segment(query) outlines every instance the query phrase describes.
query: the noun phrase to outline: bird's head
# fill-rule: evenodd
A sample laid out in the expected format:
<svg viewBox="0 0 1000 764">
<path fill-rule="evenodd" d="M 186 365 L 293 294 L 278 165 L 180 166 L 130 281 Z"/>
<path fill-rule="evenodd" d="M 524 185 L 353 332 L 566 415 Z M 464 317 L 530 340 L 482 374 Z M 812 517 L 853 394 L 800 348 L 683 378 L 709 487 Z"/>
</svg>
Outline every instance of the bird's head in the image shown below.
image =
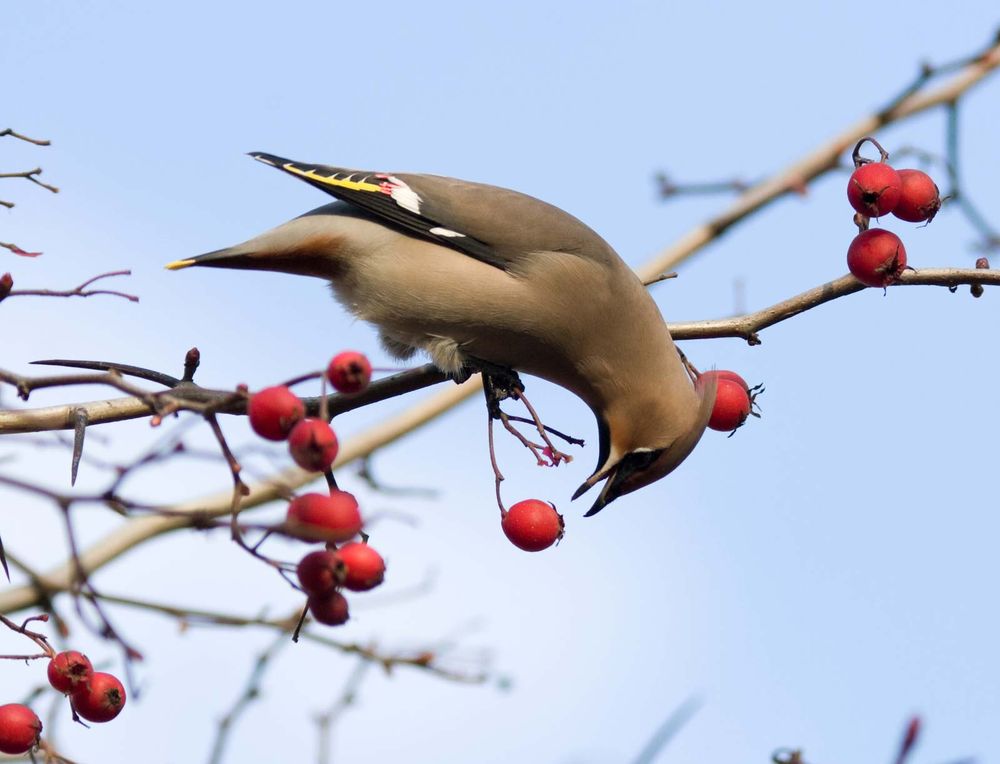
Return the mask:
<svg viewBox="0 0 1000 764">
<path fill-rule="evenodd" d="M 623 410 L 595 411 L 599 423 L 600 453 L 598 468 L 577 490 L 571 498 L 576 499 L 601 481 L 606 481 L 594 504 L 585 516 L 594 515 L 615 499 L 648 485 L 670 474 L 692 452 L 707 426 L 715 402 L 716 382 L 713 378 L 697 385 L 687 384 L 684 389 L 669 389 L 669 406 L 662 406 L 651 403 L 627 406 Z"/>
<path fill-rule="evenodd" d="M 259 270 L 335 279 L 341 259 L 340 253 L 344 245 L 342 232 L 337 222 L 345 215 L 343 203 L 336 202 L 316 209 L 280 225 L 246 242 L 193 257 L 168 263 L 166 269 L 177 270 L 194 266 L 243 270 Z"/>
</svg>

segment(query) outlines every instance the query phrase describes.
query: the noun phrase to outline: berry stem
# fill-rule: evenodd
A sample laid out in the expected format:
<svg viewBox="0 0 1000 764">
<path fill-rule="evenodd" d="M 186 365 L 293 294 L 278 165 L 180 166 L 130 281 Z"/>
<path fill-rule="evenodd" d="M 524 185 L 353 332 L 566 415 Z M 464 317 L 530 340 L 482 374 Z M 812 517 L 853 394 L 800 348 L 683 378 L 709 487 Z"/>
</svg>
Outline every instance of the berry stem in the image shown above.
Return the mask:
<svg viewBox="0 0 1000 764">
<path fill-rule="evenodd" d="M 870 136 L 865 136 L 857 143 L 852 154 L 852 158 L 855 168 L 872 161 L 861 156 L 860 151 L 864 143 L 869 142 L 873 144 L 879 152 L 881 162 L 887 162 L 890 154 L 880 145 L 876 139 Z"/>
</svg>

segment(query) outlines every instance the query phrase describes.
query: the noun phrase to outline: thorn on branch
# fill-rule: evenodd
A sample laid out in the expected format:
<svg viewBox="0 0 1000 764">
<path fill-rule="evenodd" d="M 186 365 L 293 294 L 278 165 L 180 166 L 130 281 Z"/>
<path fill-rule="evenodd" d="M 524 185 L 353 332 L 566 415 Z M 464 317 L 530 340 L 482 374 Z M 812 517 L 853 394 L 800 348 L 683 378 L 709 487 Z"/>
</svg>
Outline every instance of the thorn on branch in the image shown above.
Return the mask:
<svg viewBox="0 0 1000 764">
<path fill-rule="evenodd" d="M 650 279 L 643 282 L 643 286 L 649 287 L 663 281 L 673 279 L 678 277 L 678 273 L 674 271 L 670 272 L 662 273 Z"/>
<path fill-rule="evenodd" d="M 89 422 L 89 416 L 85 408 L 77 408 L 74 412 L 74 438 L 71 465 L 71 485 L 75 485 L 78 473 L 80 461 L 82 457 L 86 428 Z"/>
<path fill-rule="evenodd" d="M 46 359 L 29 362 L 33 365 L 48 365 L 108 372 L 114 371 L 122 375 L 134 377 L 163 385 L 172 388 L 177 386 L 181 380 L 164 373 L 136 366 L 111 362 L 65 359 Z"/>
</svg>

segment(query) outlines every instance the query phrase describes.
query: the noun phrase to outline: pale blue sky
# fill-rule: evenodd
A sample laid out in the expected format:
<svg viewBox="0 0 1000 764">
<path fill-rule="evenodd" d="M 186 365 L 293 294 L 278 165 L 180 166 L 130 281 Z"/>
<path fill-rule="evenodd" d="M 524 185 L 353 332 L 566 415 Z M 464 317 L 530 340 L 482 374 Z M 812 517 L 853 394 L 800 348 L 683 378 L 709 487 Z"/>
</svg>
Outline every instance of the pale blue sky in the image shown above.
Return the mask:
<svg viewBox="0 0 1000 764">
<path fill-rule="evenodd" d="M 592 445 L 568 468 L 543 472 L 509 443 L 502 448 L 508 501 L 533 496 L 554 500 L 568 519 L 565 543 L 548 553 L 530 556 L 511 548 L 498 527 L 480 405 L 475 402 L 386 451 L 375 463 L 386 482 L 438 486 L 440 499 L 421 501 L 374 495 L 347 474 L 342 479 L 370 509 L 405 512 L 420 525 L 385 521 L 372 536 L 391 564 L 386 596 L 437 572 L 433 592 L 406 603 L 357 609 L 340 637 L 414 648 L 459 634 L 465 659 L 487 648 L 513 689 L 456 686 L 410 671 L 371 675 L 335 734 L 338 761 L 595 763 L 628 761 L 671 710 L 692 694 L 705 704 L 660 760 L 763 762 L 781 745 L 802 745 L 810 762 L 888 761 L 907 715 L 924 713 L 927 733 L 915 760 L 932 764 L 965 755 L 1000 759 L 1000 671 L 998 667 L 996 461 L 997 295 L 910 288 L 854 295 L 765 332 L 760 348 L 733 340 L 687 343 L 683 349 L 701 366 L 729 367 L 766 386 L 764 416 L 731 439 L 711 433 L 676 474 L 590 519 L 567 499 L 597 458 Z M 721 206 L 723 199 L 658 203 L 652 177 L 661 168 L 680 180 L 757 177 L 779 168 L 881 104 L 926 61 L 949 60 L 986 44 L 1000 20 L 994 3 L 526 3 L 180 2 L 37 2 L 0 10 L 4 110 L 0 126 L 52 139 L 50 150 L 0 140 L 0 166 L 7 170 L 42 166 L 58 197 L 18 181 L 1 181 L 0 195 L 19 204 L 1 215 L 0 239 L 46 252 L 35 261 L 0 255 L 20 286 L 69 286 L 106 269 L 131 268 L 141 302 L 12 300 L 4 304 L 3 367 L 23 370 L 34 357 L 71 356 L 119 360 L 174 371 L 192 344 L 202 349 L 204 385 L 268 384 L 321 365 L 335 350 L 357 346 L 384 362 L 371 329 L 348 320 L 320 282 L 263 274 L 162 270 L 165 262 L 234 243 L 325 201 L 327 197 L 245 158 L 250 149 L 343 166 L 433 172 L 514 187 L 553 202 L 588 222 L 636 265 Z M 149 656 L 138 672 L 145 694 L 116 723 L 89 730 L 60 727 L 67 754 L 82 761 L 188 762 L 206 759 L 216 719 L 227 710 L 269 633 L 198 629 L 181 636 L 168 619 L 122 612 L 118 617 Z M 748 306 L 758 308 L 842 274 L 852 227 L 839 175 L 730 232 L 654 292 L 667 320 L 713 318 L 732 312 L 734 281 L 744 281 Z M 106 590 L 248 613 L 289 611 L 296 602 L 286 586 L 219 536 L 163 540 L 124 559 L 97 579 Z M 285 649 L 235 736 L 228 761 L 313 761 L 313 716 L 337 696 L 352 662 L 312 646 Z M 996 127 L 1000 119 L 1000 82 L 976 89 L 962 111 L 967 192 L 1000 224 Z M 53 509 L 4 492 L 0 529 L 9 548 L 45 566 L 64 553 Z M 915 266 L 968 266 L 973 233 L 947 209 L 928 229 L 897 225 Z M 227 485 L 222 468 L 192 461 L 146 475 L 129 490 L 167 500 Z M 596 439 L 589 411 L 567 393 L 535 381 L 530 390 L 551 424 Z M 65 486 L 66 454 L 0 444 L 1 468 Z M 886 146 L 941 150 L 943 116 L 937 112 L 878 134 Z M 141 422 L 92 433 L 94 454 L 129 454 L 153 437 Z M 0 703 L 12 701 L 41 678 L 40 666 L 0 665 Z M 99 510 L 83 509 L 78 522 L 89 539 L 115 524 Z M 395 402 L 342 419 L 345 434 L 404 405 Z M 81 630 L 73 644 L 97 658 L 115 659 L 116 651 Z M 85 467 L 80 490 L 99 488 L 101 475 Z M 246 442 L 242 422 L 225 421 L 233 441 Z M 0 653 L 16 643 L 0 634 Z"/>
</svg>

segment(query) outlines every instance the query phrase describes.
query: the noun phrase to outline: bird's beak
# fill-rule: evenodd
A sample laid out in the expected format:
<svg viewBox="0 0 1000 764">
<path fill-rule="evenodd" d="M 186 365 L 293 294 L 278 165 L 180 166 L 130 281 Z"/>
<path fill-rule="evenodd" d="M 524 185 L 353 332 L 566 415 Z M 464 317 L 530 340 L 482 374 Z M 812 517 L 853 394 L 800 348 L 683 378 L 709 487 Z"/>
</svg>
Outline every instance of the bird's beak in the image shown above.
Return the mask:
<svg viewBox="0 0 1000 764">
<path fill-rule="evenodd" d="M 584 516 L 589 517 L 597 513 L 608 504 L 631 489 L 622 490 L 626 485 L 630 476 L 648 467 L 662 452 L 661 450 L 642 449 L 630 452 L 617 462 L 603 470 L 596 473 L 589 478 L 577 489 L 572 497 L 573 501 L 603 479 L 607 479 L 593 506 Z"/>
<path fill-rule="evenodd" d="M 619 476 L 621 474 L 620 465 L 616 465 L 612 470 L 607 479 L 600 493 L 591 508 L 585 513 L 584 517 L 590 517 L 602 510 L 606 505 L 618 497 L 617 485 L 620 481 Z M 577 492 L 574 497 L 590 487 L 585 483 Z"/>
<path fill-rule="evenodd" d="M 241 247 L 237 246 L 214 251 L 194 257 L 178 260 L 168 263 L 165 267 L 169 270 L 178 270 L 194 266 L 200 266 L 245 269 L 254 269 L 252 262 L 253 258 L 251 252 L 243 251 Z"/>
</svg>

